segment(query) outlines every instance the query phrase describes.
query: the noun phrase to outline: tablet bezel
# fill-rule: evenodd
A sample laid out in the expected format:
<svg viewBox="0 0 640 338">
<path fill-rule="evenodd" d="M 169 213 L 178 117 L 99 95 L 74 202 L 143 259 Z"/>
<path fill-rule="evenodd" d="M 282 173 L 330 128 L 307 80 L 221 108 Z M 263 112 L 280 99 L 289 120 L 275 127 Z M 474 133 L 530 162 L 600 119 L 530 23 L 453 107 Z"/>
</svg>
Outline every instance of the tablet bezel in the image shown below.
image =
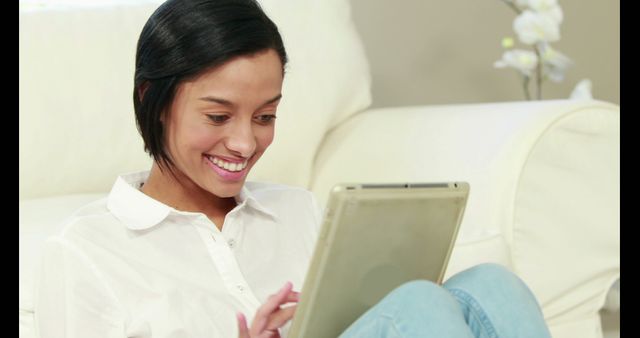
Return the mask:
<svg viewBox="0 0 640 338">
<path fill-rule="evenodd" d="M 448 237 L 449 243 L 441 269 L 433 281 L 441 285 L 458 232 L 468 197 L 469 187 L 468 182 L 439 182 L 435 183 L 410 183 L 358 184 L 345 183 L 336 185 L 331 191 L 325 212 L 323 222 L 302 291 L 300 300 L 289 333 L 289 338 L 304 337 L 319 337 L 317 332 L 311 333 L 307 332 L 310 322 L 315 316 L 313 312 L 319 290 L 323 287 L 323 278 L 318 277 L 323 275 L 329 265 L 338 262 L 330 262 L 329 258 L 334 247 L 336 233 L 344 226 L 354 226 L 341 223 L 346 217 L 341 217 L 350 205 L 355 205 L 364 201 L 406 200 L 419 201 L 423 203 L 427 199 L 436 199 L 440 201 L 451 201 L 456 204 L 453 208 L 454 215 L 448 215 L 454 218 Z"/>
</svg>

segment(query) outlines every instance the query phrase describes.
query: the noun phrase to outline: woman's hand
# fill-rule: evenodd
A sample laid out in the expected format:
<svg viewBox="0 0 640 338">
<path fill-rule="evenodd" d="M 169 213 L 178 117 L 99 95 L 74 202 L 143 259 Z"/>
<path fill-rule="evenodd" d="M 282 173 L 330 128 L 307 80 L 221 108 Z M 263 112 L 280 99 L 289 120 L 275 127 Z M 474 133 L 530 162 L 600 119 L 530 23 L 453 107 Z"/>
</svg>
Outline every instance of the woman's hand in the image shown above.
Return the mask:
<svg viewBox="0 0 640 338">
<path fill-rule="evenodd" d="M 245 316 L 241 313 L 237 313 L 237 317 L 239 332 L 239 338 L 281 338 L 278 329 L 286 324 L 294 316 L 296 305 L 284 308 L 280 308 L 283 304 L 294 302 L 298 302 L 300 293 L 292 291 L 292 283 L 288 282 L 275 294 L 271 295 L 263 305 L 256 312 L 251 328 L 248 328 Z"/>
</svg>

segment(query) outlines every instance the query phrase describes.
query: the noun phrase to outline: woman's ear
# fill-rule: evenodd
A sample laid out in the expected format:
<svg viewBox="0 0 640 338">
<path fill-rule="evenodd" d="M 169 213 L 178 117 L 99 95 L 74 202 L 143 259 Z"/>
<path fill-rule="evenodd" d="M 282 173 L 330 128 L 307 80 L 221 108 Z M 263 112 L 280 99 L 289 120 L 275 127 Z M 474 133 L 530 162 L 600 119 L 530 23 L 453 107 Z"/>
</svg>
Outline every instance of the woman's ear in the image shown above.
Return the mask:
<svg viewBox="0 0 640 338">
<path fill-rule="evenodd" d="M 149 86 L 149 82 L 148 81 L 144 81 L 137 89 L 140 102 L 142 102 L 144 95 Z"/>
<path fill-rule="evenodd" d="M 164 126 L 165 124 L 165 116 L 167 115 L 167 111 L 165 110 L 164 109 L 160 115 L 159 119 L 162 125 Z"/>
</svg>

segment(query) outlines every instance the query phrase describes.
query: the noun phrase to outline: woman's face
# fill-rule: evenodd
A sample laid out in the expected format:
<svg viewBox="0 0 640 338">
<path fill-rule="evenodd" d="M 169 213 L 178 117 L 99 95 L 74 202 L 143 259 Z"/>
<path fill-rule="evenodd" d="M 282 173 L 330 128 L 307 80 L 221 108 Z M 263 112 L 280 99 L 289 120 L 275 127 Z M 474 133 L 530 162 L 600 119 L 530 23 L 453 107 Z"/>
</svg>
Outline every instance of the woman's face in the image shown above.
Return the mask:
<svg viewBox="0 0 640 338">
<path fill-rule="evenodd" d="M 273 140 L 276 109 L 280 100 L 283 78 L 282 65 L 278 55 L 273 49 L 253 55 L 237 57 L 189 81 L 181 83 L 178 87 L 167 118 L 166 148 L 177 169 L 199 187 L 221 198 L 236 196 L 242 187 L 249 171 L 261 156 Z"/>
</svg>

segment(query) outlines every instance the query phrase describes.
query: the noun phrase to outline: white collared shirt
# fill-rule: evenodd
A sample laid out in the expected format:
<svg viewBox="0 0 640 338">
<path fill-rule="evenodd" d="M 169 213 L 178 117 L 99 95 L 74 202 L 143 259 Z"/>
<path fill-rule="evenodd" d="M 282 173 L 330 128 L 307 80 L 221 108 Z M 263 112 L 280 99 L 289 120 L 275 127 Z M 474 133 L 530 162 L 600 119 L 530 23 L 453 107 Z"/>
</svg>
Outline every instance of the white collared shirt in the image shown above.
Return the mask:
<svg viewBox="0 0 640 338">
<path fill-rule="evenodd" d="M 249 322 L 261 304 L 288 281 L 292 282 L 295 290 L 300 291 L 314 247 L 322 214 L 311 192 L 304 189 L 275 184 L 247 182 L 236 200 L 238 204 L 226 217 L 221 232 L 204 214 L 178 211 L 145 195 L 138 189 L 148 177 L 148 171 L 118 177 L 108 197 L 85 206 L 72 217 L 62 233 L 46 241 L 42 262 L 36 282 L 35 305 L 36 326 L 40 338 L 57 337 L 221 337 L 237 337 L 236 311 L 244 312 Z M 280 332 L 286 337 L 290 323 Z"/>
</svg>

